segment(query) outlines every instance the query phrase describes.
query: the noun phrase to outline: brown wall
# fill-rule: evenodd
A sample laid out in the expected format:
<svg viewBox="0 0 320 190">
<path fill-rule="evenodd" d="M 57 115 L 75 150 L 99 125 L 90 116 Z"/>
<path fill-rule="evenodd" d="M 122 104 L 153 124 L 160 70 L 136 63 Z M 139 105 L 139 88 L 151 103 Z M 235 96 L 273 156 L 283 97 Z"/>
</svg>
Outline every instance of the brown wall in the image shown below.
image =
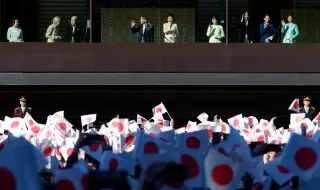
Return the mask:
<svg viewBox="0 0 320 190">
<path fill-rule="evenodd" d="M 1 44 L 0 49 L 0 72 L 210 72 L 221 72 L 250 73 L 259 72 L 263 73 L 278 72 L 291 73 L 304 72 L 308 72 L 312 73 L 320 71 L 320 63 L 319 44 L 294 45 L 272 44 L 196 44 L 91 44 L 66 44 L 58 43 L 54 44 L 40 43 L 24 43 L 22 44 Z"/>
</svg>

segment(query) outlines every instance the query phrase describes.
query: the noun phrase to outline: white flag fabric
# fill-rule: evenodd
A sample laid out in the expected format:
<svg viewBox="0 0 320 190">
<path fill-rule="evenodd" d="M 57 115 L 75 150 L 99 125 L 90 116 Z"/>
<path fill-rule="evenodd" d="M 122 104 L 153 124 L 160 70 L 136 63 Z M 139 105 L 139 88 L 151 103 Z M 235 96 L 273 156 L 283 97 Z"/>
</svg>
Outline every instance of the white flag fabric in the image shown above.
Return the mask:
<svg viewBox="0 0 320 190">
<path fill-rule="evenodd" d="M 240 115 L 237 115 L 233 117 L 228 119 L 228 121 L 229 125 L 238 130 L 244 127 L 245 127 L 244 124 L 243 118 L 242 114 L 238 114 Z"/>
<path fill-rule="evenodd" d="M 288 110 L 295 111 L 293 112 L 299 113 L 299 99 L 297 99 L 293 100 L 293 101 L 289 107 Z"/>
<path fill-rule="evenodd" d="M 281 186 L 288 181 L 294 177 L 294 176 L 288 169 L 281 165 L 280 164 L 280 159 L 279 157 L 271 161 L 264 165 L 263 166 L 264 171 L 266 171 L 276 182 L 279 186 Z"/>
<path fill-rule="evenodd" d="M 152 109 L 154 115 L 159 114 L 163 114 L 167 113 L 167 109 L 165 107 L 163 103 L 161 103 Z"/>
<path fill-rule="evenodd" d="M 201 113 L 197 118 L 201 123 L 206 123 L 204 122 L 208 121 L 208 117 L 209 117 L 207 113 L 203 112 L 205 113 Z"/>
<path fill-rule="evenodd" d="M 95 122 L 96 120 L 97 114 L 88 114 L 90 115 L 85 115 L 81 116 L 81 119 L 82 127 L 91 123 Z"/>
</svg>

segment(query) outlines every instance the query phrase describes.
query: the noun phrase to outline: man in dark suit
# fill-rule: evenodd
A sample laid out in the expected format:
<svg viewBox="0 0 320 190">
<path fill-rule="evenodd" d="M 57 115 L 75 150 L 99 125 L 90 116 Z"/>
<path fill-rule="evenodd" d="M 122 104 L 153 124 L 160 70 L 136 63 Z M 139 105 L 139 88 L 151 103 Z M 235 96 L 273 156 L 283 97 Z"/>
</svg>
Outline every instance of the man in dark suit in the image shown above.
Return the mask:
<svg viewBox="0 0 320 190">
<path fill-rule="evenodd" d="M 24 116 L 27 114 L 25 113 L 29 113 L 31 115 L 32 108 L 28 107 L 26 107 L 27 101 L 25 97 L 22 97 L 19 99 L 20 103 L 20 107 L 16 108 L 15 108 L 14 112 L 13 117 L 17 117 L 24 118 Z"/>
<path fill-rule="evenodd" d="M 245 12 L 242 16 L 240 27 L 240 43 L 253 43 L 254 41 L 254 27 L 252 23 L 249 19 L 249 15 L 248 12 Z"/>
<path fill-rule="evenodd" d="M 71 21 L 69 26 L 67 27 L 66 32 L 65 42 L 77 43 L 78 42 L 83 42 L 83 34 L 82 29 L 78 23 L 77 22 L 77 18 L 78 17 L 75 16 L 71 17 Z"/>
<path fill-rule="evenodd" d="M 154 30 L 153 26 L 149 23 L 147 17 L 143 16 L 141 16 L 140 21 L 140 23 L 135 22 L 137 21 L 132 20 L 131 23 L 131 27 L 132 33 L 136 33 L 139 32 L 138 41 L 140 43 L 153 43 L 154 41 Z"/>
<path fill-rule="evenodd" d="M 300 113 L 305 113 L 305 118 L 309 118 L 311 121 L 315 118 L 317 114 L 315 108 L 311 106 L 311 100 L 309 96 L 305 96 L 304 98 L 303 96 L 303 101 L 304 107 L 300 108 Z"/>
</svg>

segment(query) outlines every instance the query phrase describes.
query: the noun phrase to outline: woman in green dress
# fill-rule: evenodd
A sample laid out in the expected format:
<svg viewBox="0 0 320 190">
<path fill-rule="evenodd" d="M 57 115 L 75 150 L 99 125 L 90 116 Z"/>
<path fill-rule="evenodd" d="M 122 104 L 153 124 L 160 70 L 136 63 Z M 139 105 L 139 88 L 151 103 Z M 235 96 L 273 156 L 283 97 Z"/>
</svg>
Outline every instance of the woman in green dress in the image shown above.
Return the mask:
<svg viewBox="0 0 320 190">
<path fill-rule="evenodd" d="M 296 43 L 296 38 L 299 34 L 298 26 L 293 22 L 293 15 L 289 15 L 287 19 L 288 20 L 288 24 L 287 22 L 286 24 L 284 20 L 282 20 L 282 27 L 281 32 L 285 34 L 284 38 L 283 39 L 283 43 Z"/>
</svg>

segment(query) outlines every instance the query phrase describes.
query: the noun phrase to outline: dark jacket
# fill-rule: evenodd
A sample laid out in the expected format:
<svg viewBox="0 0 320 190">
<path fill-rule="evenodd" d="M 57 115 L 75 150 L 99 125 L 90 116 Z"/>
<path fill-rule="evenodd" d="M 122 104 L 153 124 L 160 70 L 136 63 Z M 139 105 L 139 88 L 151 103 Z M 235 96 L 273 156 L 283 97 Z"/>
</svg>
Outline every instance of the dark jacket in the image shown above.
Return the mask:
<svg viewBox="0 0 320 190">
<path fill-rule="evenodd" d="M 269 37 L 274 35 L 275 33 L 275 29 L 273 25 L 274 24 L 267 24 L 267 25 L 264 29 L 264 23 L 263 23 L 261 24 L 260 25 L 260 43 L 266 43 L 266 39 Z"/>
<path fill-rule="evenodd" d="M 307 114 L 304 108 L 305 107 L 303 107 L 301 108 L 300 109 L 300 113 L 305 113 L 305 115 L 306 113 L 305 118 L 309 118 L 311 121 L 315 118 L 317 114 L 315 108 L 314 107 L 310 107 L 308 112 Z"/>
<path fill-rule="evenodd" d="M 154 30 L 153 26 L 149 23 L 148 22 L 145 28 L 145 30 L 143 33 L 143 25 L 141 24 L 135 24 L 134 27 L 131 28 L 132 32 L 133 33 L 137 33 L 138 31 L 139 35 L 138 38 L 138 42 L 141 43 L 143 38 L 145 44 L 146 43 L 153 43 L 154 41 Z"/>
<path fill-rule="evenodd" d="M 24 113 L 21 108 L 22 107 L 17 107 L 19 108 L 15 108 L 14 112 L 13 117 L 17 117 L 24 118 L 27 112 L 28 113 L 31 115 L 32 109 L 33 108 L 27 107 L 26 106 Z"/>
<path fill-rule="evenodd" d="M 66 30 L 65 42 L 72 42 L 72 38 L 74 38 L 74 42 L 76 43 L 79 42 L 83 42 L 83 33 L 82 29 L 79 24 L 77 24 L 75 25 L 75 29 L 73 32 L 73 26 L 70 24 L 69 24 Z"/>
<path fill-rule="evenodd" d="M 245 41 L 245 36 L 247 33 L 249 42 L 254 42 L 254 27 L 251 21 L 249 20 L 248 19 L 248 24 L 247 26 L 245 21 L 244 21 L 240 23 L 240 43 L 244 43 Z"/>
</svg>

